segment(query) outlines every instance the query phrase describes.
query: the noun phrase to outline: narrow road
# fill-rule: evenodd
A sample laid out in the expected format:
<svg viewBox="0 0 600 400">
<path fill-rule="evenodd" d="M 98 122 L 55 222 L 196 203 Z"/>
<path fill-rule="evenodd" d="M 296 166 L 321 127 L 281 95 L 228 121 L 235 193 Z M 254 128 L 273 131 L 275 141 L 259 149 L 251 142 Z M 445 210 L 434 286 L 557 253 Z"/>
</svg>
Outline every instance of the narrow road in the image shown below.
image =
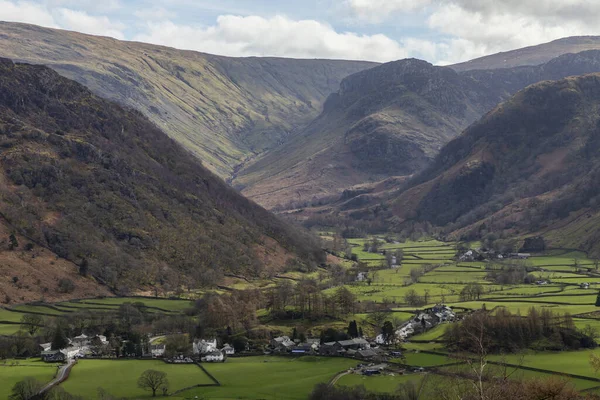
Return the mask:
<svg viewBox="0 0 600 400">
<path fill-rule="evenodd" d="M 41 390 L 39 394 L 41 395 L 42 394 L 50 390 L 51 388 L 60 383 L 64 380 L 68 372 L 73 366 L 76 362 L 76 360 L 72 359 L 71 359 L 67 362 L 68 363 L 61 366 L 55 378 L 43 388 Z"/>
<path fill-rule="evenodd" d="M 352 372 L 346 371 L 339 373 L 331 379 L 330 383 L 329 381 L 329 386 L 335 386 L 335 385 L 342 377 L 351 373 Z"/>
</svg>

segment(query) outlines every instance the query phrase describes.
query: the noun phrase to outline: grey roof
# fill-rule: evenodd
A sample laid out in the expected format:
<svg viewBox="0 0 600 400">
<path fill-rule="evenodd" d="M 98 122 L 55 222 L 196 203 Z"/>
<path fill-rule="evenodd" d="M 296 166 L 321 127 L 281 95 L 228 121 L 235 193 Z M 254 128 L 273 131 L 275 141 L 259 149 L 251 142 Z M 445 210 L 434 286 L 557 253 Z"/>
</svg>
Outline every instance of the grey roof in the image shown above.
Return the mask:
<svg viewBox="0 0 600 400">
<path fill-rule="evenodd" d="M 373 357 L 377 355 L 378 354 L 374 351 L 369 349 L 367 350 L 361 350 L 357 352 L 359 356 L 366 358 Z"/>
</svg>

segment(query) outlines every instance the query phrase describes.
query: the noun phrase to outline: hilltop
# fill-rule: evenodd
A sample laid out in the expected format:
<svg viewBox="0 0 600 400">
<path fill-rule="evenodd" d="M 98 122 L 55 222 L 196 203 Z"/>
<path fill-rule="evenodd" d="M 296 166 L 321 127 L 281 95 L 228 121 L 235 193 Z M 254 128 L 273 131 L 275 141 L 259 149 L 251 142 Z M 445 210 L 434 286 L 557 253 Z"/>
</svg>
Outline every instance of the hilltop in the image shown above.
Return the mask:
<svg viewBox="0 0 600 400">
<path fill-rule="evenodd" d="M 290 265 L 310 267 L 324 261 L 324 255 L 311 237 L 282 222 L 265 210 L 238 194 L 137 111 L 128 110 L 98 97 L 81 85 L 62 77 L 47 67 L 19 64 L 3 59 L 0 63 L 0 210 L 5 230 L 24 236 L 35 246 L 47 249 L 96 280 L 119 292 L 151 287 L 167 290 L 182 286 L 190 287 L 216 284 L 226 272 L 253 276 L 274 273 Z"/>
<path fill-rule="evenodd" d="M 574 53 L 590 50 L 600 50 L 600 36 L 578 36 L 559 39 L 551 42 L 542 44 L 504 52 L 482 57 L 462 63 L 452 65 L 450 67 L 457 71 L 461 71 L 485 69 L 491 69 L 510 68 L 522 66 L 534 66 L 546 63 L 552 59 L 565 54 Z"/>
<path fill-rule="evenodd" d="M 23 62 L 47 65 L 62 75 L 86 86 L 97 95 L 136 109 L 203 161 L 204 165 L 224 179 L 228 178 L 245 164 L 283 141 L 286 137 L 318 116 L 326 97 L 336 90 L 344 77 L 378 64 L 365 62 L 323 60 L 302 60 L 275 58 L 230 58 L 141 43 L 121 41 L 114 39 L 17 23 L 0 22 L 0 56 Z"/>
</svg>

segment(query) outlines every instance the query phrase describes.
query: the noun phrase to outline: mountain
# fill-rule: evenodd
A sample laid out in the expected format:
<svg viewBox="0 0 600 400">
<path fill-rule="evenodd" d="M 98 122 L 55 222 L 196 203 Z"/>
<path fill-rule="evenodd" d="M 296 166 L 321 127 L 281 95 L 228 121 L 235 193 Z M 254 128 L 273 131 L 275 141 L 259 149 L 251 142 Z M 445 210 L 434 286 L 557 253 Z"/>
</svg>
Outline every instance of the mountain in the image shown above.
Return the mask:
<svg viewBox="0 0 600 400">
<path fill-rule="evenodd" d="M 421 171 L 432 161 L 444 145 L 495 106 L 530 84 L 550 79 L 554 80 L 573 75 L 600 71 L 600 51 L 587 51 L 577 54 L 563 55 L 540 66 L 490 70 L 476 70 L 459 73 L 449 68 L 437 67 L 420 60 L 403 60 L 382 65 L 353 75 L 343 80 L 339 92 L 330 96 L 321 115 L 301 132 L 254 164 L 240 171 L 234 183 L 246 195 L 268 208 L 291 209 L 339 200 L 343 202 L 373 190 L 364 185 L 381 186 L 380 182 L 389 178 L 399 179 Z M 354 207 L 369 204 L 363 196 L 359 202 L 353 199 Z"/>
<path fill-rule="evenodd" d="M 548 81 L 530 86 L 496 108 L 444 147 L 430 168 L 408 183 L 407 187 L 388 204 L 387 217 L 399 226 L 408 223 L 427 223 L 441 227 L 450 237 L 468 239 L 489 237 L 490 232 L 496 237 L 541 235 L 554 247 L 576 248 L 600 254 L 600 184 L 600 74 L 591 74 L 557 81 Z"/>
<path fill-rule="evenodd" d="M 577 53 L 588 50 L 600 50 L 600 36 L 582 36 L 580 37 L 568 37 L 543 44 L 495 54 L 479 58 L 462 63 L 456 64 L 451 66 L 454 70 L 460 71 L 487 69 L 511 68 L 521 66 L 533 66 L 543 64 L 561 55 L 572 53 Z"/>
<path fill-rule="evenodd" d="M 326 97 L 337 89 L 341 80 L 351 74 L 376 65 L 368 62 L 317 60 L 301 60 L 274 58 L 228 58 L 140 43 L 129 42 L 18 23 L 0 22 L 0 56 L 23 62 L 47 65 L 66 77 L 83 84 L 100 96 L 138 110 L 204 162 L 205 166 L 223 178 L 229 178 L 240 166 L 276 145 L 297 129 L 307 124 L 319 114 Z"/>
<path fill-rule="evenodd" d="M 284 223 L 268 212 L 240 195 L 208 170 L 194 157 L 137 111 L 127 109 L 98 97 L 82 85 L 62 77 L 48 67 L 17 64 L 4 58 L 0 63 L 0 216 L 6 230 L 26 238 L 37 248 L 47 249 L 74 266 L 116 291 L 124 293 L 141 288 L 158 287 L 165 289 L 217 283 L 224 274 L 231 273 L 252 276 L 271 274 L 294 265 L 307 268 L 323 262 L 324 256 L 314 238 Z M 4 247 L 0 256 L 10 250 L 10 239 L 3 238 Z M 27 251 L 25 243 L 21 244 L 15 251 Z"/>
</svg>

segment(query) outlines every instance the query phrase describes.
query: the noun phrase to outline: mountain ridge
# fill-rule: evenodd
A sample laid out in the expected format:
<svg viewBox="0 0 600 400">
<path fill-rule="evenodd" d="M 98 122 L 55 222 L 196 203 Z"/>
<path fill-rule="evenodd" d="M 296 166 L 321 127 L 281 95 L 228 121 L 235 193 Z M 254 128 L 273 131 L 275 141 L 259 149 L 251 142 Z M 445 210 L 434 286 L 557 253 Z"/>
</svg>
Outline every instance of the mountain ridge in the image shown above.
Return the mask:
<svg viewBox="0 0 600 400">
<path fill-rule="evenodd" d="M 286 59 L 282 58 L 233 58 L 136 42 L 126 42 L 113 39 L 16 23 L 0 22 L 0 55 L 17 61 L 47 65 L 67 77 L 85 85 L 97 94 L 139 110 L 204 162 L 207 167 L 223 178 L 228 178 L 237 166 L 246 162 L 279 143 L 294 131 L 317 116 L 326 97 L 335 90 L 343 77 L 376 64 L 362 61 Z"/>
</svg>

